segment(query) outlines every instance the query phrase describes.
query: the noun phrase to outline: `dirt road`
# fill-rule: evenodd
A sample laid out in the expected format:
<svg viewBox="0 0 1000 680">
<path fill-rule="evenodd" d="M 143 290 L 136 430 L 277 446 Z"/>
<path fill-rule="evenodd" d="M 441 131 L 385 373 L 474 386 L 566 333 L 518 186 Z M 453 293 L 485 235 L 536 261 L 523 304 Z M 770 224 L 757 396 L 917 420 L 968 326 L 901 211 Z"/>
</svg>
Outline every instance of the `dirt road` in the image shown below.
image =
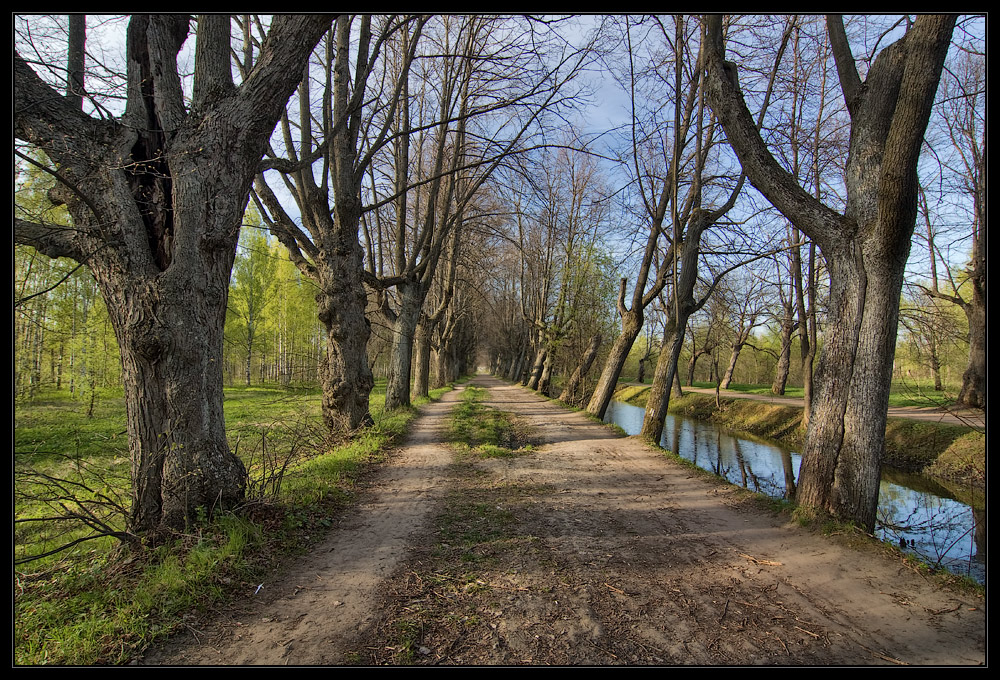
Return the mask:
<svg viewBox="0 0 1000 680">
<path fill-rule="evenodd" d="M 937 586 L 883 551 L 849 549 L 838 539 L 816 535 L 754 509 L 743 495 L 669 460 L 635 438 L 623 438 L 578 413 L 569 412 L 521 388 L 480 375 L 473 384 L 489 388 L 489 405 L 514 413 L 529 424 L 538 447 L 515 457 L 458 461 L 441 440 L 446 418 L 460 391 L 426 408 L 408 443 L 382 473 L 368 500 L 348 515 L 326 541 L 240 607 L 225 611 L 144 655 L 143 664 L 253 664 L 292 665 L 407 663 L 421 664 L 734 665 L 985 664 L 985 604 L 981 598 Z"/>
</svg>

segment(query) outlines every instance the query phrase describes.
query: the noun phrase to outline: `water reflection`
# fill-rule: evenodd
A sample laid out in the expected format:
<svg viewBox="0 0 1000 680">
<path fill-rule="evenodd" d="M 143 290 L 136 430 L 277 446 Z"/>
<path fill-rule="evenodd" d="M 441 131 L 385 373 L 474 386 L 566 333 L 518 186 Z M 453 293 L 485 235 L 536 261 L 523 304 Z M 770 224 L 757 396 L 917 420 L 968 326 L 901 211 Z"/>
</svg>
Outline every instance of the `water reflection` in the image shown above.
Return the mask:
<svg viewBox="0 0 1000 680">
<path fill-rule="evenodd" d="M 896 543 L 933 564 L 937 564 L 985 583 L 985 501 L 971 503 L 959 501 L 949 490 L 925 477 L 905 474 L 886 469 L 881 480 L 876 533 L 879 537 Z M 710 422 L 667 415 L 660 445 L 695 464 L 745 488 L 777 498 L 791 498 L 794 494 L 801 456 L 772 442 L 729 431 Z M 615 423 L 630 435 L 640 432 L 645 409 L 612 400 L 604 422 Z"/>
</svg>

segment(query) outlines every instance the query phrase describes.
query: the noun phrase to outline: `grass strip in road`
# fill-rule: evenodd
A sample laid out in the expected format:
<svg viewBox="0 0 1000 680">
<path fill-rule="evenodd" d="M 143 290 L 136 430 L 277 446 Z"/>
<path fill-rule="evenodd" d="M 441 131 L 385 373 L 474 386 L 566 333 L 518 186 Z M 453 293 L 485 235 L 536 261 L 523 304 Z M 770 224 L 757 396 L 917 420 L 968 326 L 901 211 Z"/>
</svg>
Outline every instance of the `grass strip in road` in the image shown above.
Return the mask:
<svg viewBox="0 0 1000 680">
<path fill-rule="evenodd" d="M 484 458 L 499 458 L 516 456 L 533 450 L 530 428 L 513 414 L 493 408 L 483 403 L 489 393 L 486 389 L 470 386 L 465 389 L 461 400 L 452 413 L 448 435 L 449 441 L 460 449 Z"/>
</svg>

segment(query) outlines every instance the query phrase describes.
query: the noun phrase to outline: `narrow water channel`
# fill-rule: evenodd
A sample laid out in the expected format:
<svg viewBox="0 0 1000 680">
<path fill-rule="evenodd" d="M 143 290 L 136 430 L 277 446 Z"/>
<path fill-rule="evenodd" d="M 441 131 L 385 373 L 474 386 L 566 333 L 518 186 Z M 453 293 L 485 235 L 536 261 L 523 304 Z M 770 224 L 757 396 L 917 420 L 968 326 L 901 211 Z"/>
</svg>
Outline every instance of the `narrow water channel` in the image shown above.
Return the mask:
<svg viewBox="0 0 1000 680">
<path fill-rule="evenodd" d="M 929 478 L 885 469 L 881 480 L 876 535 L 901 546 L 928 562 L 986 583 L 986 560 L 985 498 L 980 509 L 959 500 L 949 491 Z M 777 498 L 787 498 L 793 495 L 802 456 L 773 442 L 728 430 L 710 422 L 668 414 L 660 445 L 697 465 L 747 489 Z M 644 409 L 620 402 L 611 401 L 604 422 L 616 424 L 630 435 L 641 432 Z"/>
</svg>

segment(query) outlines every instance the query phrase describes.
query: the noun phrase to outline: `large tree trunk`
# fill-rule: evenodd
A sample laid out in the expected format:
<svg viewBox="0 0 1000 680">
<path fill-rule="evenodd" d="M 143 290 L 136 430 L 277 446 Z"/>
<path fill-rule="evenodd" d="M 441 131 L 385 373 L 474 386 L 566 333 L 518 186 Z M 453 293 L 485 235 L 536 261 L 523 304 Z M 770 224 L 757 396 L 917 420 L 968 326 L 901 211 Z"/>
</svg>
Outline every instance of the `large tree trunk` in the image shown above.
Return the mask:
<svg viewBox="0 0 1000 680">
<path fill-rule="evenodd" d="M 246 481 L 244 466 L 228 448 L 223 421 L 222 370 L 223 331 L 230 273 L 249 188 L 270 134 L 315 43 L 329 24 L 329 17 L 277 17 L 261 49 L 258 67 L 236 88 L 231 73 L 228 17 L 216 14 L 199 18 L 192 91 L 184 95 L 175 58 L 187 37 L 189 17 L 182 15 L 133 15 L 127 37 L 127 105 L 121 121 L 91 119 L 44 84 L 19 57 L 15 61 L 15 135 L 44 149 L 67 184 L 50 195 L 67 206 L 74 223 L 72 231 L 21 222 L 15 225 L 16 239 L 49 255 L 71 257 L 90 266 L 105 299 L 121 350 L 133 487 L 129 530 L 142 532 L 183 527 L 199 508 L 230 507 L 242 498 Z"/>
<path fill-rule="evenodd" d="M 361 279 L 361 252 L 356 238 L 351 239 L 349 230 L 342 248 L 328 249 L 316 268 L 320 283 L 320 291 L 316 296 L 318 317 L 324 327 L 326 342 L 325 354 L 320 369 L 322 396 L 322 414 L 325 425 L 332 431 L 353 430 L 372 423 L 369 407 L 369 400 L 374 380 L 368 360 L 367 346 L 371 331 L 365 312 L 367 301 Z"/>
<path fill-rule="evenodd" d="M 839 16 L 827 20 L 842 87 L 852 119 L 850 151 L 846 167 L 847 207 L 842 217 L 807 194 L 788 173 L 783 171 L 766 148 L 744 105 L 733 65 L 723 63 L 721 22 L 717 16 L 708 19 L 707 64 L 710 99 L 752 183 L 789 219 L 821 246 L 830 274 L 829 318 L 805 443 L 798 493 L 799 502 L 854 521 L 870 532 L 874 527 L 902 278 L 916 219 L 918 158 L 954 23 L 955 16 L 919 16 L 904 38 L 882 50 L 861 82 Z"/>
<path fill-rule="evenodd" d="M 643 311 L 639 310 L 625 310 L 622 314 L 622 332 L 615 340 L 610 350 L 600 377 L 586 409 L 591 414 L 603 420 L 606 411 L 615 391 L 620 374 L 633 345 L 641 330 L 643 321 Z"/>
<path fill-rule="evenodd" d="M 902 269 L 886 265 L 884 249 L 868 247 L 860 269 L 851 257 L 846 265 L 841 258 L 827 258 L 831 268 L 830 315 L 823 353 L 817 368 L 816 390 L 807 435 L 808 456 L 803 456 L 798 493 L 800 503 L 823 508 L 840 517 L 853 519 L 870 532 L 874 527 L 897 326 L 899 296 L 902 284 Z"/>
<path fill-rule="evenodd" d="M 565 403 L 575 403 L 580 397 L 578 393 L 583 380 L 589 371 L 598 353 L 602 340 L 602 335 L 598 332 L 593 336 L 578 365 L 574 371 L 559 397 L 559 400 Z"/>
<path fill-rule="evenodd" d="M 203 267 L 174 267 L 151 282 L 134 282 L 114 272 L 113 265 L 103 261 L 92 263 L 120 346 L 132 475 L 132 509 L 129 523 L 132 531 L 145 532 L 163 527 L 181 528 L 199 506 L 209 510 L 230 507 L 242 499 L 246 482 L 246 467 L 229 449 L 225 434 L 222 385 L 222 351 L 228 277 L 213 273 L 225 271 L 227 253 L 220 251 L 209 257 L 215 264 Z"/>
</svg>

